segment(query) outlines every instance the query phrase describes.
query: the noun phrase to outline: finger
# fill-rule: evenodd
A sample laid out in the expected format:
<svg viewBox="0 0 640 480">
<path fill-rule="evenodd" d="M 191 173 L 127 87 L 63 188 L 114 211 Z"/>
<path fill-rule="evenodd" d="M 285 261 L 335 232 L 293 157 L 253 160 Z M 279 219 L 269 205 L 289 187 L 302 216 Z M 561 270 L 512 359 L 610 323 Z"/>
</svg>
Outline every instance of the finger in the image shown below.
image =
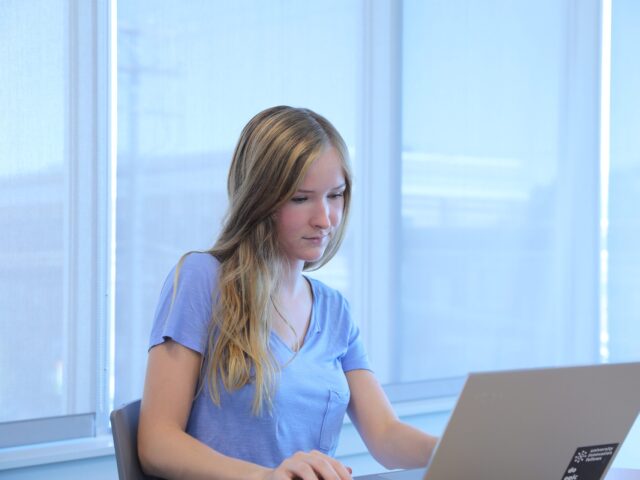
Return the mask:
<svg viewBox="0 0 640 480">
<path fill-rule="evenodd" d="M 314 454 L 312 464 L 315 470 L 322 476 L 323 480 L 351 480 L 351 475 L 344 465 L 340 462 L 325 455 L 319 456 Z"/>
<path fill-rule="evenodd" d="M 296 463 L 292 472 L 294 476 L 293 478 L 299 477 L 302 480 L 320 480 L 313 467 L 308 463 L 301 461 Z"/>
<path fill-rule="evenodd" d="M 304 457 L 297 455 L 294 457 L 286 460 L 275 470 L 278 471 L 286 472 L 286 479 L 299 480 L 319 480 L 319 478 L 316 474 L 313 468 Z"/>
<path fill-rule="evenodd" d="M 330 463 L 322 459 L 318 458 L 310 458 L 309 463 L 320 480 L 341 480 L 339 475 Z"/>
<path fill-rule="evenodd" d="M 340 480 L 351 480 L 352 478 L 351 472 L 352 473 L 351 469 L 345 466 L 340 462 L 334 459 L 331 459 L 330 464 L 332 468 L 337 474 Z"/>
<path fill-rule="evenodd" d="M 336 480 L 340 478 L 328 462 L 320 456 L 305 452 L 298 452 L 283 462 L 281 466 L 293 475 L 293 479 L 299 478 L 303 480 Z"/>
<path fill-rule="evenodd" d="M 351 480 L 352 478 L 351 474 L 352 470 L 348 467 L 347 467 L 339 461 L 334 458 L 327 455 L 321 452 L 317 451 L 312 451 L 311 454 L 328 462 L 337 475 L 340 480 Z"/>
</svg>

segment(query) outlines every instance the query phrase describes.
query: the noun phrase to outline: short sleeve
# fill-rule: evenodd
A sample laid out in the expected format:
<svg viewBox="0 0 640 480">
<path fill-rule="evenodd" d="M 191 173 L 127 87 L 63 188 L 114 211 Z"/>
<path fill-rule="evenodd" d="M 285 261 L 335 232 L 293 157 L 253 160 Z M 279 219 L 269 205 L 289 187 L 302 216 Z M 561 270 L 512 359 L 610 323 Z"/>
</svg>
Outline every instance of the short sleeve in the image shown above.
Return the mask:
<svg viewBox="0 0 640 480">
<path fill-rule="evenodd" d="M 184 259 L 183 263 L 173 268 L 167 277 L 162 288 L 156 310 L 150 340 L 149 349 L 170 339 L 201 354 L 204 354 L 207 342 L 208 327 L 210 322 L 216 293 L 219 263 L 213 256 L 207 253 L 189 253 Z M 175 284 L 176 278 L 176 269 L 178 269 L 177 284 Z"/>
<path fill-rule="evenodd" d="M 342 359 L 342 367 L 344 372 L 360 369 L 372 370 L 370 364 L 359 328 L 353 320 L 351 316 L 348 302 L 344 298 L 344 313 L 348 318 L 349 327 L 347 351 Z"/>
</svg>

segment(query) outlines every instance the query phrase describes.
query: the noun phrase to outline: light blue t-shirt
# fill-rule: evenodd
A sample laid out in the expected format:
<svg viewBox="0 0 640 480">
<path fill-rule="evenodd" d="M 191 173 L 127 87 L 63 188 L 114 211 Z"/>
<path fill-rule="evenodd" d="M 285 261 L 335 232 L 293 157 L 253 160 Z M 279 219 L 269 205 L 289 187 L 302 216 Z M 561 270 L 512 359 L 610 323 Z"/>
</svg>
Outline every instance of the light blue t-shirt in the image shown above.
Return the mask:
<svg viewBox="0 0 640 480">
<path fill-rule="evenodd" d="M 347 302 L 340 293 L 317 280 L 309 278 L 313 294 L 312 313 L 310 323 L 302 348 L 289 364 L 293 353 L 275 333 L 271 334 L 270 347 L 274 356 L 283 367 L 280 372 L 272 411 L 265 407 L 261 416 L 253 415 L 252 410 L 255 389 L 253 383 L 231 393 L 221 388 L 220 408 L 212 403 L 208 390 L 208 380 L 194 401 L 187 426 L 187 432 L 220 453 L 269 467 L 274 467 L 296 452 L 317 449 L 329 455 L 334 454 L 350 395 L 345 372 L 356 369 L 371 369 L 358 328 L 352 320 Z M 156 312 L 150 340 L 150 348 L 170 339 L 204 355 L 206 349 L 208 328 L 214 301 L 217 296 L 217 283 L 219 263 L 212 255 L 204 253 L 191 253 L 186 258 L 180 270 L 175 299 L 171 307 L 175 267 L 165 281 Z"/>
</svg>

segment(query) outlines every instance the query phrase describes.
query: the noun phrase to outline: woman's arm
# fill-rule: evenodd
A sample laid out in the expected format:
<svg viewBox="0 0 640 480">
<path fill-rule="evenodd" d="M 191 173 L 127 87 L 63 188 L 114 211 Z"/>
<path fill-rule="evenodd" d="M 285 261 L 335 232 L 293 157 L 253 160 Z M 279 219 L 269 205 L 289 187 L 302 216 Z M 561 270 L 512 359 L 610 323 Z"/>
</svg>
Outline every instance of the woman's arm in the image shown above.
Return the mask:
<svg viewBox="0 0 640 480">
<path fill-rule="evenodd" d="M 424 433 L 417 429 L 398 420 L 382 388 L 372 372 L 365 370 L 353 370 L 346 373 L 351 395 L 348 411 L 349 415 L 374 458 L 386 468 L 392 469 L 399 468 L 416 468 L 426 466 L 433 452 L 437 438 Z"/>
<path fill-rule="evenodd" d="M 249 478 L 264 478 L 267 469 L 221 455 L 189 435 L 185 431 L 197 384 L 201 361 L 200 354 L 173 341 L 169 340 L 151 349 L 149 353 L 147 372 L 141 408 L 138 435 L 138 451 L 142 467 L 147 474 L 169 478 Z"/>
<path fill-rule="evenodd" d="M 300 452 L 287 459 L 274 470 L 220 454 L 185 432 L 200 371 L 201 354 L 170 340 L 152 348 L 149 354 L 147 372 L 140 414 L 138 433 L 138 452 L 144 473 L 165 478 L 211 479 L 230 480 L 236 479 L 285 480 L 299 477 L 305 480 L 316 480 L 321 477 L 347 480 L 352 477 L 342 464 L 319 452 Z"/>
</svg>

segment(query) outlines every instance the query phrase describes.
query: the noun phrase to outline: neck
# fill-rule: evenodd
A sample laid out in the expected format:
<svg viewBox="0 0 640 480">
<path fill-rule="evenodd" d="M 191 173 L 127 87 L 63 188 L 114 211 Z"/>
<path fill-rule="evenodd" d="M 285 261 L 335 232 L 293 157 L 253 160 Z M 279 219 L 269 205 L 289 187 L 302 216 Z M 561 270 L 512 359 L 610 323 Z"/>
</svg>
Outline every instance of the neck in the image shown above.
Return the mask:
<svg viewBox="0 0 640 480">
<path fill-rule="evenodd" d="M 304 278 L 302 274 L 302 270 L 304 266 L 304 262 L 300 261 L 295 262 L 285 262 L 283 265 L 282 277 L 280 279 L 280 287 L 279 285 L 280 295 L 287 296 L 287 297 L 296 296 L 306 287 Z"/>
</svg>

